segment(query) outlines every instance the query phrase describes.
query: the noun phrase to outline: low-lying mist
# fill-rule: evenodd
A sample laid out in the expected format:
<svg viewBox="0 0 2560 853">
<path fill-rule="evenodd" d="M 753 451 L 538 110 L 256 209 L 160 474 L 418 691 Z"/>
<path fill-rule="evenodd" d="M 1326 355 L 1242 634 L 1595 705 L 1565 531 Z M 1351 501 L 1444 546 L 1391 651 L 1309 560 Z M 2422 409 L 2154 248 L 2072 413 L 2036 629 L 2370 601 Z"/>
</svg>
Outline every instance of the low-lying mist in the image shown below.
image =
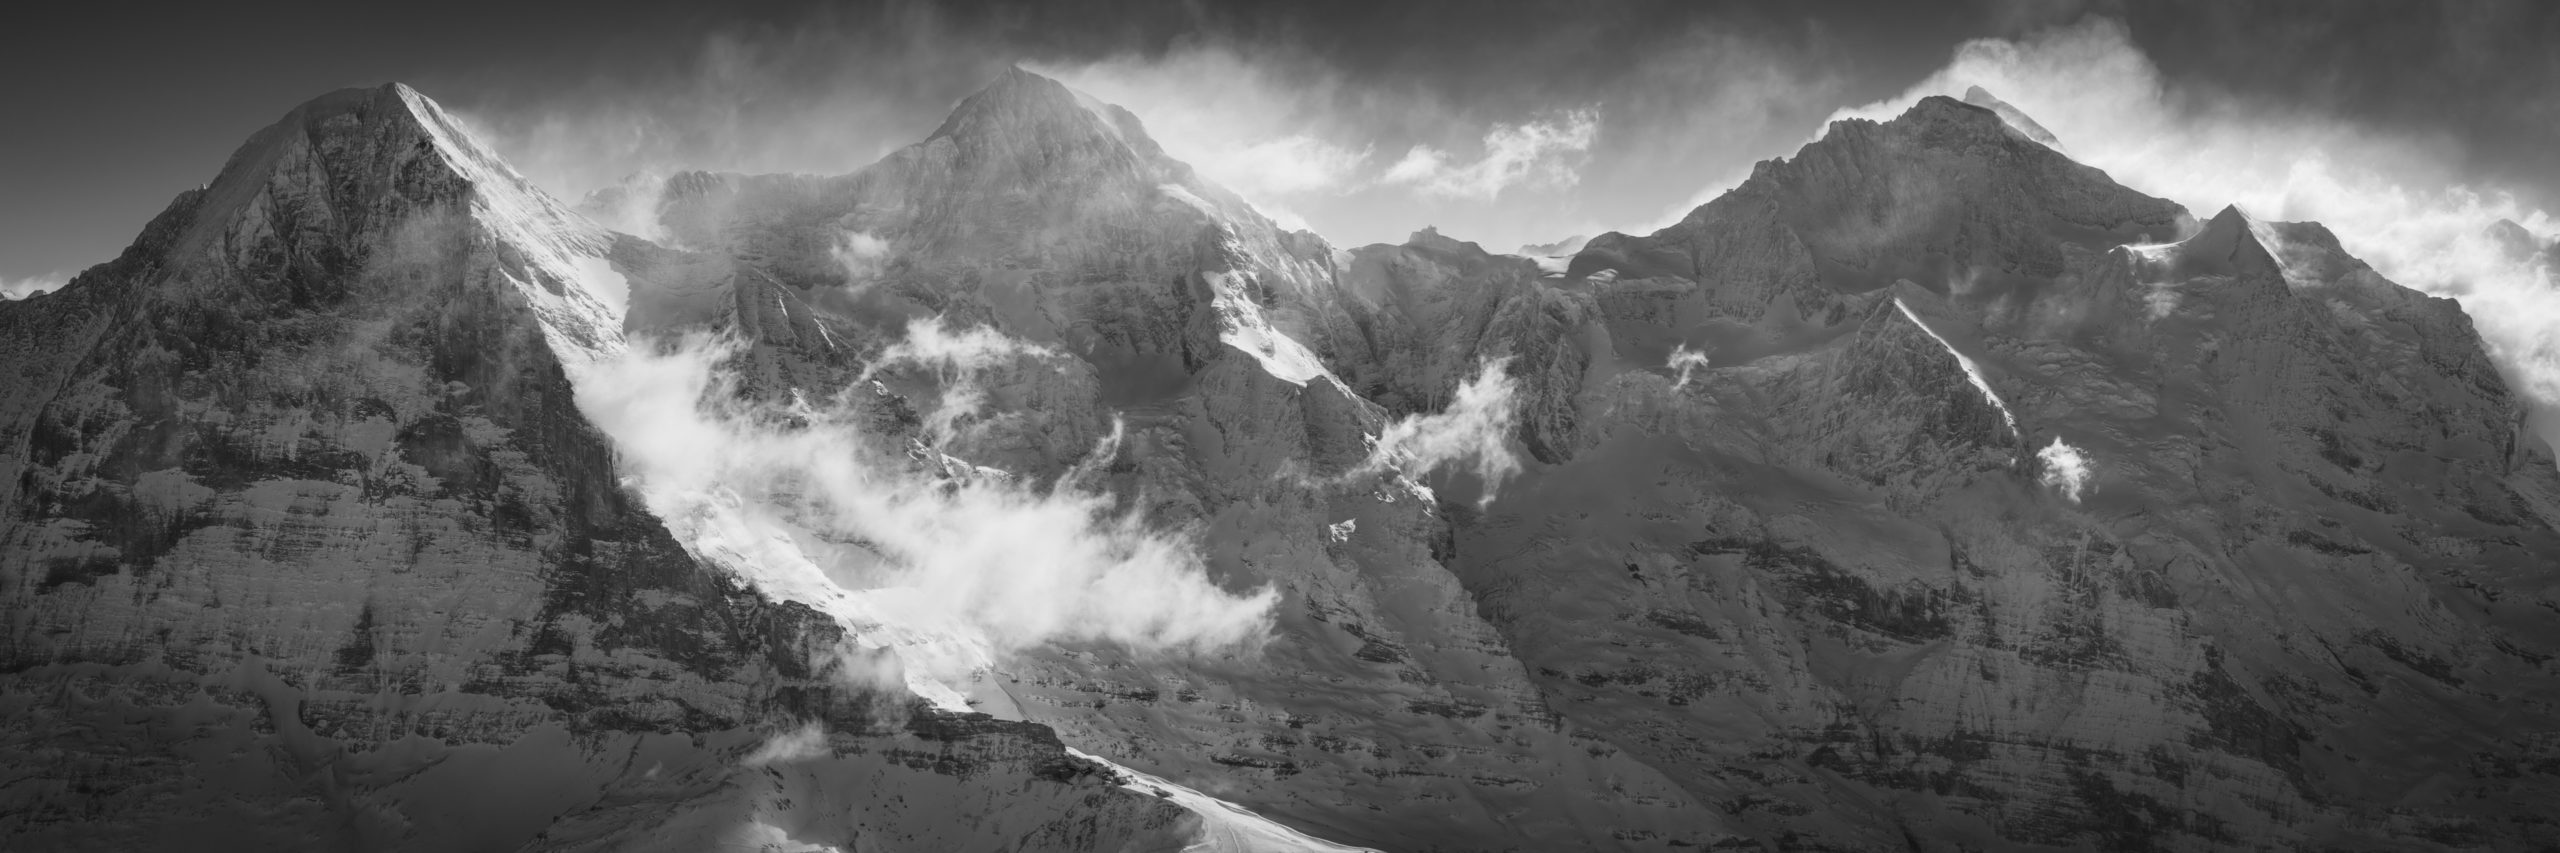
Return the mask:
<svg viewBox="0 0 2560 853">
<path fill-rule="evenodd" d="M 868 429 L 853 397 L 758 404 L 738 395 L 726 367 L 742 350 L 730 342 L 696 336 L 633 348 L 625 357 L 589 367 L 577 382 L 579 406 L 615 442 L 628 484 L 697 554 L 738 571 L 769 594 L 836 614 L 865 644 L 897 646 L 910 671 L 947 679 L 1021 649 L 1056 641 L 1108 642 L 1139 652 L 1208 654 L 1255 649 L 1270 630 L 1274 590 L 1230 591 L 1211 579 L 1193 541 L 1182 533 L 1160 531 L 1069 476 L 1044 485 L 990 470 L 950 464 L 920 442 L 899 450 Z M 978 362 L 1022 345 L 984 328 L 951 334 L 928 322 L 903 357 L 931 362 L 951 387 L 966 388 Z M 926 421 L 945 433 L 983 398 L 948 391 Z M 1108 439 L 1095 453 L 1105 460 L 1118 449 Z M 859 382 L 849 394 L 884 393 Z"/>
</svg>

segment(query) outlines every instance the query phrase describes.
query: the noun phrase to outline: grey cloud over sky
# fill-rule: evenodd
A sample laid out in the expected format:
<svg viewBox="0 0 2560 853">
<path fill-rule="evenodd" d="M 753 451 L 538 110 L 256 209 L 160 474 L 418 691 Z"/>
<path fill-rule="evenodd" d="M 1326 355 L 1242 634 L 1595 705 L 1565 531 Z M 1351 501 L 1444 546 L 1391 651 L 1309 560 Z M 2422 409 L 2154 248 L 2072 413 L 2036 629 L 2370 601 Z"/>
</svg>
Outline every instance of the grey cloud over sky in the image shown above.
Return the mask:
<svg viewBox="0 0 2560 853">
<path fill-rule="evenodd" d="M 209 179 L 233 147 L 299 101 L 332 88 L 402 79 L 467 117 L 528 176 L 570 196 L 642 169 L 848 172 L 930 132 L 951 104 L 1015 62 L 1132 108 L 1169 148 L 1267 208 L 1345 245 L 1396 239 L 1427 224 L 1498 250 L 1608 229 L 1641 231 L 1666 222 L 1766 157 L 1788 155 L 1836 111 L 1894 96 L 1941 68 L 1967 39 L 2014 36 L 2095 14 L 2118 18 L 2160 70 L 2170 108 L 2307 111 L 2423 144 L 2446 181 L 2507 189 L 2537 207 L 2560 190 L 2560 157 L 2548 143 L 2559 126 L 2559 4 L 2167 2 L 1551 2 L 1222 4 L 1127 2 L 782 4 L 451 4 L 431 10 L 309 5 L 175 12 L 149 19 L 71 7 L 0 36 L 0 97 L 15 125 L 0 143 L 0 278 L 23 279 L 107 260 L 175 193 Z"/>
</svg>

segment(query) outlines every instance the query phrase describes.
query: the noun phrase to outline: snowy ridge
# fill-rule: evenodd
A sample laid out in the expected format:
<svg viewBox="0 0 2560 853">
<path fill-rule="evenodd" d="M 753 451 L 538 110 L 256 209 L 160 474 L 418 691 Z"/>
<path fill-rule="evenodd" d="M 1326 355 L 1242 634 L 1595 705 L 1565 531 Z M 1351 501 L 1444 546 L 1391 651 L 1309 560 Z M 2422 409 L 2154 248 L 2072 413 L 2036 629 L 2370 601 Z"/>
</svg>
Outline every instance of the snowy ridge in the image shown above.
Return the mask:
<svg viewBox="0 0 2560 853">
<path fill-rule="evenodd" d="M 2022 438 L 2016 417 L 1991 386 L 1986 375 L 1975 361 L 1958 350 L 1944 337 L 1919 317 L 1901 297 L 1897 295 L 1892 300 L 1901 314 L 1945 349 L 1959 364 L 1967 377 L 1989 404 L 1999 411 L 2012 438 Z"/>
<path fill-rule="evenodd" d="M 1183 848 L 1182 853 L 1382 853 L 1371 848 L 1340 845 L 1301 833 L 1235 804 L 1071 747 L 1067 753 L 1107 766 L 1126 777 L 1121 788 L 1166 799 L 1201 817 L 1202 825 L 1198 839 Z"/>
</svg>

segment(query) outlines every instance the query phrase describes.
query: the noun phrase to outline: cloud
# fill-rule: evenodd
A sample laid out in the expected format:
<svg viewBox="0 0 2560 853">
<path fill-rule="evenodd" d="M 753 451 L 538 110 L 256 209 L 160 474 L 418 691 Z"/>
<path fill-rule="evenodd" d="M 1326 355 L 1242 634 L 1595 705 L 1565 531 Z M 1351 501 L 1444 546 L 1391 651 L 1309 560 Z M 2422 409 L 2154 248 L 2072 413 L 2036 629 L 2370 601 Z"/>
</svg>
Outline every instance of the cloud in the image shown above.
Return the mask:
<svg viewBox="0 0 2560 853">
<path fill-rule="evenodd" d="M 2463 155 L 2460 143 L 2434 131 L 2381 128 L 2316 110 L 2173 86 L 2131 39 L 2125 25 L 2109 18 L 2093 17 L 2011 39 L 1980 39 L 1960 46 L 1947 66 L 1896 97 L 1841 111 L 1833 117 L 1889 118 L 1926 94 L 1957 95 L 1978 84 L 2055 133 L 2078 161 L 2103 169 L 2119 182 L 2207 213 L 2233 203 L 2256 220 L 2319 221 L 2337 235 L 2343 247 L 2395 282 L 2462 302 L 2508 382 L 2547 414 L 2560 399 L 2560 292 L 2546 286 L 2538 268 L 2503 251 L 2485 232 L 2500 219 L 2517 222 L 2541 240 L 2549 240 L 2556 223 L 2501 188 L 2465 186 L 2450 168 Z M 2560 428 L 2548 414 L 2539 417 L 2545 439 L 2560 439 Z"/>
<path fill-rule="evenodd" d="M 14 279 L 0 276 L 0 300 L 12 301 L 25 299 L 40 293 L 47 293 L 60 289 L 71 277 L 66 273 L 56 272 L 49 274 Z"/>
<path fill-rule="evenodd" d="M 927 135 L 955 103 L 1015 62 L 1134 113 L 1166 151 L 1288 228 L 1314 230 L 1340 246 L 1401 239 L 1425 222 L 1487 245 L 1515 245 L 1648 222 L 1708 175 L 1747 174 L 1747 159 L 1774 153 L 1835 106 L 1851 80 L 1842 46 L 1818 28 L 1798 28 L 1701 9 L 1666 15 L 1589 15 L 1532 36 L 1539 48 L 1581 58 L 1538 67 L 1398 43 L 1385 34 L 1413 22 L 1368 21 L 1367 38 L 1351 39 L 1305 20 L 1326 16 L 1186 7 L 1182 33 L 1162 38 L 1067 10 L 1031 6 L 993 18 L 947 4 L 895 1 L 816 10 L 782 24 L 723 23 L 689 49 L 615 60 L 583 78 L 433 87 L 433 92 L 537 185 L 570 200 L 632 178 L 692 170 L 847 174 Z M 606 211 L 609 227 L 657 239 L 648 220 Z M 650 192 L 628 194 L 635 210 L 654 210 Z"/>
<path fill-rule="evenodd" d="M 977 326 L 955 332 L 947 330 L 941 318 L 919 318 L 909 323 L 905 336 L 880 352 L 856 383 L 867 383 L 881 372 L 905 366 L 921 367 L 934 375 L 941 397 L 924 415 L 924 426 L 933 448 L 946 448 L 961 435 L 962 420 L 980 414 L 987 400 L 981 374 L 1022 359 L 1057 358 L 1055 351 L 1008 336 L 988 326 Z"/>
<path fill-rule="evenodd" d="M 573 200 L 636 175 L 647 177 L 691 170 L 843 175 L 923 138 L 959 99 L 995 77 L 1017 50 L 931 3 L 895 2 L 815 11 L 785 26 L 729 23 L 703 34 L 692 50 L 644 62 L 621 62 L 580 78 L 550 79 L 537 86 L 510 84 L 463 87 L 469 97 L 444 104 L 522 174 L 555 195 Z"/>
<path fill-rule="evenodd" d="M 2092 474 L 2091 465 L 2083 451 L 2065 442 L 2057 435 L 2051 444 L 2038 451 L 2037 458 L 2044 468 L 2039 480 L 2043 485 L 2058 489 L 2071 502 L 2078 504 Z"/>
<path fill-rule="evenodd" d="M 1677 371 L 1677 380 L 1672 388 L 1675 392 L 1684 389 L 1692 379 L 1692 370 L 1703 369 L 1709 367 L 1709 358 L 1703 351 L 1691 350 L 1683 343 L 1674 347 L 1667 360 L 1667 367 Z"/>
<path fill-rule="evenodd" d="M 1506 370 L 1508 358 L 1485 362 L 1476 377 L 1458 386 L 1450 404 L 1442 412 L 1407 416 L 1388 425 L 1378 437 L 1362 470 L 1375 472 L 1392 468 L 1416 476 L 1469 461 L 1484 490 L 1478 506 L 1488 506 L 1494 499 L 1501 483 L 1520 472 L 1522 466 L 1508 444 L 1516 425 L 1516 385 Z"/>
<path fill-rule="evenodd" d="M 1356 187 L 1372 153 L 1369 144 L 1336 139 L 1347 130 L 1337 121 L 1330 104 L 1342 83 L 1336 75 L 1320 68 L 1217 44 L 1193 43 L 1156 57 L 1125 53 L 1095 61 L 1034 67 L 1085 94 L 1131 110 L 1168 154 L 1194 167 L 1211 182 L 1257 201 L 1303 194 L 1341 191 Z"/>
<path fill-rule="evenodd" d="M 945 466 L 888 448 L 850 401 L 764 405 L 741 402 L 723 366 L 736 349 L 699 337 L 661 347 L 647 347 L 583 370 L 576 384 L 578 405 L 615 442 L 628 483 L 694 552 L 737 571 L 768 594 L 835 614 L 865 646 L 894 648 L 904 661 L 909 684 L 931 695 L 931 677 L 948 681 L 1013 651 L 1057 641 L 1106 641 L 1142 653 L 1209 653 L 1256 647 L 1269 633 L 1275 591 L 1229 592 L 1210 578 L 1194 542 L 1185 533 L 1157 530 L 1138 514 L 1066 478 L 1044 490 L 1016 478 Z M 899 358 L 935 366 L 957 382 L 976 364 L 1027 351 L 975 330 L 953 333 L 927 322 Z M 943 409 L 968 407 L 946 391 Z M 946 688 L 938 700 L 957 704 Z"/>
<path fill-rule="evenodd" d="M 809 723 L 795 729 L 774 734 L 741 761 L 747 767 L 764 767 L 769 765 L 797 763 L 831 753 L 825 731 L 816 723 Z"/>
<path fill-rule="evenodd" d="M 844 271 L 849 287 L 859 290 L 865 288 L 878 277 L 891 253 L 889 241 L 863 231 L 846 231 L 839 235 L 836 243 L 830 247 L 829 254 Z"/>
<path fill-rule="evenodd" d="M 629 175 L 615 185 L 596 189 L 580 206 L 583 213 L 608 229 L 663 243 L 674 243 L 660 219 L 666 188 L 666 179 L 660 174 L 641 172 Z"/>
<path fill-rule="evenodd" d="M 1596 107 L 1573 110 L 1555 119 L 1492 126 L 1483 137 L 1481 157 L 1471 163 L 1458 163 L 1450 153 L 1427 145 L 1416 145 L 1380 176 L 1383 183 L 1410 186 L 1422 194 L 1446 198 L 1490 200 L 1514 186 L 1550 188 L 1572 186 L 1578 178 L 1577 167 L 1599 133 L 1599 114 Z"/>
</svg>

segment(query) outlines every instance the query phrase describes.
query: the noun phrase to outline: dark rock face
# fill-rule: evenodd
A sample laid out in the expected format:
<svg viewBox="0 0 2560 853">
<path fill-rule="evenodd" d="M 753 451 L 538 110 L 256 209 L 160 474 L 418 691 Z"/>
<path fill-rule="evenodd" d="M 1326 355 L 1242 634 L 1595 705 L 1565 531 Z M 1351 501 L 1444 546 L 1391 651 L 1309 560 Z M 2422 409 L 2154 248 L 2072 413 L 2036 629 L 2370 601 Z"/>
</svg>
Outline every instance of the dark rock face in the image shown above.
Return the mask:
<svg viewBox="0 0 2560 853">
<path fill-rule="evenodd" d="M 2197 229 L 2174 207 L 2130 193 L 1958 103 L 1930 100 L 1888 124 L 1848 123 L 1663 233 L 1595 238 L 1558 286 L 1593 292 L 1626 373 L 1594 373 L 1583 389 L 1583 444 L 1568 462 L 1534 469 L 1478 522 L 1458 527 L 1455 567 L 1517 653 L 1544 677 L 1557 712 L 1642 755 L 1764 839 L 1832 849 L 2027 844 L 2148 849 L 2552 843 L 2523 803 L 2548 795 L 2552 779 L 2500 772 L 2491 756 L 2530 753 L 2552 727 L 2545 660 L 2560 628 L 2538 604 L 2555 539 L 2552 468 L 2457 306 L 2382 281 L 2315 225 L 2252 222 L 2229 210 Z M 1626 343 L 1682 335 L 1713 363 L 1667 399 L 1658 354 Z M 2059 440 L 2091 472 L 2077 500 L 2036 481 L 2065 469 L 2040 451 Z M 2446 786 L 2419 803 L 2380 793 L 2415 777 Z M 2511 702 L 2542 709 L 2491 723 Z"/>
<path fill-rule="evenodd" d="M 12 847 L 134 849 L 172 843 L 246 849 L 481 849 L 538 844 L 689 849 L 757 827 L 815 840 L 887 833 L 939 838 L 956 847 L 1111 848 L 1143 835 L 1180 836 L 1181 811 L 1062 772 L 1055 736 L 1026 726 L 953 727 L 838 672 L 839 628 L 798 605 L 771 601 L 696 561 L 617 484 L 612 451 L 574 406 L 568 369 L 620 342 L 616 306 L 578 281 L 577 258 L 602 255 L 610 238 L 520 186 L 413 91 L 391 87 L 327 95 L 254 138 L 208 189 L 182 195 L 124 255 L 50 297 L 0 307 L 9 485 L 0 494 L 0 595 L 8 602 L 0 701 L 13 725 L 0 747 L 12 767 L 47 769 L 13 787 L 1 829 Z M 840 734 L 773 775 L 737 764 L 768 733 L 809 723 Z M 774 816 L 776 803 L 857 779 L 869 780 L 818 809 Z M 899 786 L 943 787 L 945 802 L 901 805 Z"/>
<path fill-rule="evenodd" d="M 525 188 L 413 93 L 396 88 L 324 97 L 252 142 L 211 188 L 182 196 L 126 253 L 55 294 L 1 309 L 0 433 L 0 591 L 9 615 L 0 698 L 11 766 L 66 767 L 10 789 L 0 832 L 33 846 L 138 847 L 212 829 L 275 847 L 679 849 L 785 841 L 905 849 L 1327 849 L 1149 785 L 1182 784 L 1332 841 L 1399 849 L 2386 849 L 2560 845 L 2537 811 L 2558 793 L 2560 475 L 2457 306 L 2385 282 L 2317 225 L 2196 217 L 2082 166 L 1996 97 L 1928 98 L 1891 122 L 1849 122 L 1659 233 L 1598 235 L 1562 263 L 1498 254 L 1437 233 L 1346 251 L 1280 228 L 1163 154 L 1131 115 L 1018 70 L 962 104 L 930 138 L 846 177 L 685 174 L 590 201 L 646 213 L 640 235 L 609 234 Z M 1077 470 L 1157 525 L 1189 529 L 1221 585 L 1278 591 L 1269 641 L 1249 651 L 1189 656 L 1065 642 L 996 659 L 953 687 L 994 715 L 932 711 L 901 688 L 851 677 L 886 663 L 848 642 L 867 626 L 716 561 L 619 484 L 613 449 L 572 402 L 581 369 L 619 354 L 625 329 L 647 340 L 706 330 L 733 336 L 737 394 L 764 403 L 849 394 L 870 439 L 946 472 L 979 465 L 1043 485 Z M 1504 484 L 1378 467 L 1372 449 L 1394 418 L 1443 410 L 1483 365 L 1498 363 L 1524 473 Z M 1040 346 L 976 374 L 988 413 L 952 437 L 925 424 L 948 380 L 882 358 L 921 317 Z"/>
</svg>

